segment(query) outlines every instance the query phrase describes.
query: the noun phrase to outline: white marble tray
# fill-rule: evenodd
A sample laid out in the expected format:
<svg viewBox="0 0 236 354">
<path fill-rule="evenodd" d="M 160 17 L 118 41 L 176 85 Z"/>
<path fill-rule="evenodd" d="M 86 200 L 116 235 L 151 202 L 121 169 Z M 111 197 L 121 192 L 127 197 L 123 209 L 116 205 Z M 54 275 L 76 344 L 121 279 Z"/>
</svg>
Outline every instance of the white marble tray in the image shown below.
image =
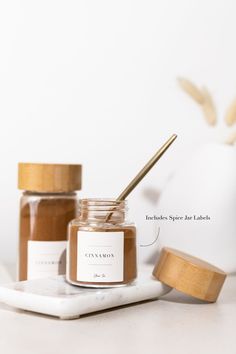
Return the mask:
<svg viewBox="0 0 236 354">
<path fill-rule="evenodd" d="M 151 299 L 155 299 L 169 292 L 171 288 L 152 278 L 151 275 L 151 269 L 146 269 L 141 271 L 137 280 L 132 284 L 124 287 L 104 289 L 98 289 L 84 288 L 70 285 L 65 281 L 64 276 L 53 277 L 46 279 L 40 279 L 28 281 L 16 282 L 0 286 L 0 301 L 8 305 L 25 310 L 59 317 L 62 319 L 70 319 L 79 318 L 81 315 L 102 310 L 127 304 Z"/>
</svg>

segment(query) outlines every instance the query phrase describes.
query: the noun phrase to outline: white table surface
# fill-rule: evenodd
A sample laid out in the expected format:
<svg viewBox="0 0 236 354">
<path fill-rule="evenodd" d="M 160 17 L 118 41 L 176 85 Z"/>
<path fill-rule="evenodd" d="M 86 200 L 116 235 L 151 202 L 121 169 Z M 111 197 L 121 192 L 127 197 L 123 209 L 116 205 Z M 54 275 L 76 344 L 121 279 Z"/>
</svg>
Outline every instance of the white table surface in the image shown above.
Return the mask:
<svg viewBox="0 0 236 354">
<path fill-rule="evenodd" d="M 217 303 L 211 304 L 205 304 L 174 291 L 157 301 L 146 302 L 85 316 L 77 320 L 65 321 L 50 317 L 15 310 L 0 303 L 0 354 L 7 354 L 88 354 L 117 354 L 147 354 L 170 354 L 236 354 L 236 276 L 229 276 L 227 279 Z"/>
</svg>

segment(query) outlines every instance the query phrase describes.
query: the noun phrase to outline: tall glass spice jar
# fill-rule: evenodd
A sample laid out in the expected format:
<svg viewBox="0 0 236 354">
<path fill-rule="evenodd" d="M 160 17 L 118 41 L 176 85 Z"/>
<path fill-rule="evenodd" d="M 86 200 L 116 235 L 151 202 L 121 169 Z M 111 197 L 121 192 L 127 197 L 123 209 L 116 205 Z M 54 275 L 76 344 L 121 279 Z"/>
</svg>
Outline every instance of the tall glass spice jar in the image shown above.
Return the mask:
<svg viewBox="0 0 236 354">
<path fill-rule="evenodd" d="M 79 201 L 79 218 L 70 222 L 68 230 L 67 261 L 67 265 L 66 278 L 69 283 L 76 285 L 88 287 L 112 287 L 125 285 L 133 281 L 137 277 L 136 254 L 136 229 L 134 224 L 126 221 L 127 201 L 118 201 L 110 199 L 83 199 Z"/>
<path fill-rule="evenodd" d="M 24 191 L 21 198 L 20 205 L 19 253 L 18 260 L 18 276 L 19 280 L 27 280 L 51 276 L 61 274 L 65 274 L 66 258 L 67 227 L 69 222 L 77 216 L 77 196 L 76 191 L 81 189 L 81 165 L 51 164 L 19 163 L 18 168 L 18 188 Z"/>
</svg>

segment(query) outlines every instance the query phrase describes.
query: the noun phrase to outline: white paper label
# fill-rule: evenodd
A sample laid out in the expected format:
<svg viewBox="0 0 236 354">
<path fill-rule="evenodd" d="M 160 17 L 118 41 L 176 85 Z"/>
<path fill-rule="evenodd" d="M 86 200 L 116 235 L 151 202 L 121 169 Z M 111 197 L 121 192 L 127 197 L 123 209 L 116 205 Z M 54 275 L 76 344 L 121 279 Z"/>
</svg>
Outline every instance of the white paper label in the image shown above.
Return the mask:
<svg viewBox="0 0 236 354">
<path fill-rule="evenodd" d="M 96 232 L 78 231 L 77 236 L 77 280 L 85 282 L 123 282 L 124 264 L 124 232 Z"/>
<path fill-rule="evenodd" d="M 28 255 L 27 276 L 28 280 L 47 277 L 54 276 L 60 274 L 65 274 L 66 266 L 66 247 L 67 241 L 28 241 Z"/>
</svg>

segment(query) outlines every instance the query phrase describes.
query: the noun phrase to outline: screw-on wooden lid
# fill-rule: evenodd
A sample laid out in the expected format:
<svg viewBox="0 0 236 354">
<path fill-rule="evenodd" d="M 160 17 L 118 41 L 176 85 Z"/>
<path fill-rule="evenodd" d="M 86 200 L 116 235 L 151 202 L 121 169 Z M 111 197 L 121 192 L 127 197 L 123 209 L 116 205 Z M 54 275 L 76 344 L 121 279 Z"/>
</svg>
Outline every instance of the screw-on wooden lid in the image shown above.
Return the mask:
<svg viewBox="0 0 236 354">
<path fill-rule="evenodd" d="M 215 302 L 219 294 L 227 275 L 220 269 L 202 260 L 177 250 L 170 248 L 163 248 L 159 259 L 153 271 L 153 276 L 162 282 L 182 292 L 202 300 L 210 302 Z"/>
<path fill-rule="evenodd" d="M 18 163 L 18 188 L 23 190 L 46 193 L 50 193 L 70 192 L 82 189 L 81 188 L 81 176 L 82 166 L 74 164 L 52 164 L 30 163 Z"/>
</svg>

